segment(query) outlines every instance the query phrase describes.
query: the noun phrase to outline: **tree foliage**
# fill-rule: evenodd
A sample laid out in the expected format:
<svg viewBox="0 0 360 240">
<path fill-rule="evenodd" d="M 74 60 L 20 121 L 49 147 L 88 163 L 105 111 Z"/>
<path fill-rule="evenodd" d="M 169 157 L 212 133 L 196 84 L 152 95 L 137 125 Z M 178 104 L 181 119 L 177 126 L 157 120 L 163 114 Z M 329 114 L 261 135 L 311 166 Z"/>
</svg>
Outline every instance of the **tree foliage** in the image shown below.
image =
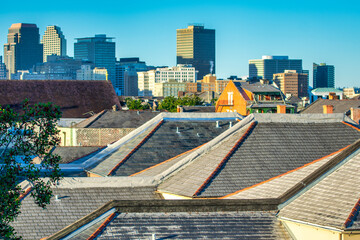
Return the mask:
<svg viewBox="0 0 360 240">
<path fill-rule="evenodd" d="M 11 239 L 19 239 L 16 234 L 11 224 L 16 218 L 20 212 L 20 208 L 21 204 L 20 197 L 24 192 L 17 184 L 26 179 L 32 187 L 31 195 L 34 199 L 35 203 L 44 209 L 49 202 L 52 196 L 51 185 L 57 183 L 61 178 L 61 173 L 58 164 L 60 160 L 59 156 L 52 153 L 55 146 L 59 144 L 60 140 L 56 126 L 57 122 L 61 116 L 60 108 L 50 103 L 41 103 L 30 106 L 28 100 L 24 100 L 22 108 L 23 112 L 22 114 L 17 113 L 8 106 L 3 108 L 0 105 L 0 234 L 0 238 Z M 36 157 L 40 160 L 40 164 L 34 164 L 33 158 Z M 48 177 L 46 181 L 43 177 Z"/>
<path fill-rule="evenodd" d="M 145 110 L 150 108 L 150 105 L 148 103 L 144 102 L 143 102 L 139 99 L 140 100 L 136 100 L 131 98 L 126 98 L 126 103 L 127 107 L 131 110 Z"/>
<path fill-rule="evenodd" d="M 201 105 L 203 104 L 203 100 L 200 97 L 196 96 L 192 95 L 194 96 L 187 96 L 180 98 L 176 98 L 172 96 L 165 97 L 162 101 L 159 107 L 159 109 L 167 110 L 167 111 L 171 112 L 175 112 L 177 111 L 177 107 L 178 105 L 185 106 L 192 106 Z"/>
</svg>

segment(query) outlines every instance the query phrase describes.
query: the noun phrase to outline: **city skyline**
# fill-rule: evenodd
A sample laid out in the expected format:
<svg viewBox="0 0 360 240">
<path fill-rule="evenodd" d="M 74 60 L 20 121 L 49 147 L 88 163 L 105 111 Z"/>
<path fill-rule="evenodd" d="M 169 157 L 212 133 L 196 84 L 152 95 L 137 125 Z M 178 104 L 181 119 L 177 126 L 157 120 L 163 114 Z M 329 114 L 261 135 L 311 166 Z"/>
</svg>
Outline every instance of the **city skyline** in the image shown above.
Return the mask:
<svg viewBox="0 0 360 240">
<path fill-rule="evenodd" d="M 110 1 L 106 7 L 80 1 L 69 8 L 70 2 L 65 1 L 62 7 L 49 4 L 38 4 L 36 9 L 27 3 L 21 4 L 12 10 L 8 2 L 0 11 L 1 15 L 0 32 L 0 45 L 6 43 L 7 29 L 14 23 L 20 22 L 37 24 L 43 37 L 47 25 L 57 25 L 61 28 L 67 40 L 68 55 L 73 57 L 73 50 L 75 39 L 100 34 L 105 34 L 115 38 L 116 46 L 116 57 L 138 57 L 151 65 L 161 65 L 176 66 L 176 29 L 185 28 L 192 23 L 203 23 L 207 29 L 216 29 L 216 75 L 220 78 L 226 78 L 232 75 L 244 76 L 248 74 L 248 59 L 259 59 L 263 55 L 286 55 L 296 59 L 303 59 L 303 69 L 311 71 L 313 62 L 325 62 L 336 67 L 335 87 L 359 87 L 359 78 L 353 70 L 358 64 L 358 55 L 360 48 L 356 42 L 359 36 L 358 32 L 354 31 L 359 22 L 359 3 L 347 5 L 322 1 L 313 2 L 307 1 L 296 4 L 283 1 L 268 2 L 262 1 L 256 3 L 244 2 L 224 1 L 220 4 L 213 1 L 189 3 L 178 4 L 174 2 L 165 3 L 157 1 L 134 3 Z M 312 71 L 308 79 L 312 79 Z"/>
</svg>

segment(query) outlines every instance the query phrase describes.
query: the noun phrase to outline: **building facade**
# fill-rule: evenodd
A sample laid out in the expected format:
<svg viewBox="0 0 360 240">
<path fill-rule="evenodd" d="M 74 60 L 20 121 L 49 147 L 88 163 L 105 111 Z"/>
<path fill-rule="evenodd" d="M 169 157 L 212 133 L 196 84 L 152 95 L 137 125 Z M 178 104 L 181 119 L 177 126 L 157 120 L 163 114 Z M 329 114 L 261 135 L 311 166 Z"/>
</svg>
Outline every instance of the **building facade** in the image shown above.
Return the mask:
<svg viewBox="0 0 360 240">
<path fill-rule="evenodd" d="M 44 74 L 48 80 L 77 80 L 76 76 L 77 72 L 81 67 L 83 65 L 90 65 L 93 69 L 93 63 L 88 62 L 80 60 L 75 60 L 74 58 L 66 56 L 49 55 L 47 58 L 47 62 L 37 64 L 34 69 L 34 71 L 40 74 Z"/>
<path fill-rule="evenodd" d="M 17 23 L 10 26 L 7 37 L 7 42 L 4 46 L 4 62 L 10 77 L 12 73 L 16 73 L 18 69 L 19 70 L 28 70 L 34 66 L 34 65 L 43 61 L 43 47 L 40 41 L 39 29 L 35 24 Z"/>
<path fill-rule="evenodd" d="M 188 65 L 184 65 L 180 64 L 175 67 L 167 68 L 169 67 L 163 68 L 158 68 L 155 70 L 150 70 L 146 72 L 138 72 L 138 96 L 152 96 L 155 92 L 155 83 L 165 83 L 173 81 L 180 83 L 185 83 L 189 82 L 191 83 L 195 83 L 197 79 L 197 72 L 194 67 Z"/>
<path fill-rule="evenodd" d="M 120 60 L 116 62 L 116 79 L 115 83 L 114 88 L 118 96 L 124 95 L 123 96 L 138 96 L 138 77 L 137 72 L 149 71 L 149 68 L 145 62 L 139 60 L 139 58 L 120 58 Z"/>
<path fill-rule="evenodd" d="M 7 79 L 7 73 L 6 66 L 2 61 L 2 56 L 0 56 L 0 79 L 2 80 Z"/>
<path fill-rule="evenodd" d="M 80 60 L 85 60 L 94 63 L 94 66 L 100 68 L 106 68 L 108 73 L 108 79 L 113 83 L 111 84 L 116 85 L 115 68 L 115 61 L 116 63 L 115 54 L 115 42 L 112 42 L 113 38 L 108 37 L 104 34 L 99 34 L 94 37 L 80 38 L 75 39 L 78 41 L 74 44 L 74 58 Z"/>
<path fill-rule="evenodd" d="M 215 74 L 215 34 L 215 29 L 205 29 L 204 26 L 196 25 L 191 25 L 184 29 L 177 29 L 177 64 L 191 64 L 195 69 L 199 71 L 198 78 L 201 79 L 207 74 Z"/>
<path fill-rule="evenodd" d="M 273 75 L 274 82 L 275 82 L 280 89 L 285 95 L 290 94 L 292 95 L 290 96 L 295 96 L 300 98 L 304 97 L 308 97 L 308 74 L 298 73 L 297 74 L 295 70 L 285 70 L 285 72 L 283 73 L 278 73 Z"/>
<path fill-rule="evenodd" d="M 41 41 L 43 45 L 43 61 L 47 63 L 47 57 L 50 55 L 66 56 L 66 40 L 59 26 L 47 26 L 46 30 Z"/>
<path fill-rule="evenodd" d="M 319 64 L 313 63 L 313 88 L 334 88 L 335 86 L 335 69 L 333 65 L 326 65 L 326 63 L 323 63 Z"/>
<path fill-rule="evenodd" d="M 91 67 L 91 65 L 82 65 L 80 69 L 78 70 L 77 71 L 77 75 L 76 80 L 108 80 L 107 77 L 108 77 L 108 73 L 106 68 L 99 68 L 95 67 L 93 70 Z"/>
<path fill-rule="evenodd" d="M 271 80 L 273 78 L 273 74 L 282 73 L 286 70 L 294 70 L 298 73 L 302 73 L 302 59 L 289 59 L 288 56 L 262 56 L 262 59 L 257 59 L 249 60 L 249 79 L 255 78 L 259 78 Z"/>
</svg>

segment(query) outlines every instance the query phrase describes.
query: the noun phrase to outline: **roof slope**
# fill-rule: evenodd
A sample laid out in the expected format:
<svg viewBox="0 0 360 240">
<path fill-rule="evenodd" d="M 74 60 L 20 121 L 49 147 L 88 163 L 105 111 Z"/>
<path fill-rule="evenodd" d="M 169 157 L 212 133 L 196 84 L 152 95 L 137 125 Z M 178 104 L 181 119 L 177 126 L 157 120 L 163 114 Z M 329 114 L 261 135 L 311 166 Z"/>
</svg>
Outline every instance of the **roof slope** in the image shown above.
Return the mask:
<svg viewBox="0 0 360 240">
<path fill-rule="evenodd" d="M 97 239 L 150 239 L 154 233 L 157 239 L 203 239 L 207 238 L 216 239 L 291 239 L 285 229 L 276 218 L 274 212 L 248 212 L 183 212 L 167 213 L 163 212 L 151 213 L 121 213 L 106 227 L 104 231 Z"/>
<path fill-rule="evenodd" d="M 328 227 L 333 227 L 339 229 L 350 229 L 348 230 L 360 229 L 360 221 L 353 218 L 358 214 L 358 205 L 360 194 L 360 185 L 359 187 L 360 177 L 359 173 L 360 171 L 360 148 L 358 147 L 354 154 L 344 161 L 344 163 L 337 168 L 334 169 L 334 171 L 282 209 L 279 215 L 282 218 L 297 220 Z M 357 209 L 355 212 L 352 212 L 354 208 Z"/>
<path fill-rule="evenodd" d="M 105 113 L 100 116 L 92 121 L 87 123 L 84 127 L 89 128 L 136 128 L 140 126 L 154 117 L 161 112 L 139 111 L 111 111 L 107 110 Z M 79 126 L 81 126 L 82 123 L 79 123 Z"/>
<path fill-rule="evenodd" d="M 345 113 L 351 109 L 349 108 L 356 108 L 360 107 L 360 99 L 353 99 L 337 100 L 321 99 L 317 99 L 317 100 L 308 106 L 303 110 L 300 112 L 303 114 L 319 113 L 323 113 L 323 105 L 331 105 L 334 107 L 333 110 L 334 113 Z"/>
<path fill-rule="evenodd" d="M 138 149 L 115 171 L 114 175 L 119 176 L 128 176 L 160 163 L 199 146 L 211 140 L 229 128 L 229 121 L 221 121 L 218 129 L 215 121 L 209 122 L 182 121 L 170 122 L 165 121 L 145 143 Z"/>
<path fill-rule="evenodd" d="M 91 116 L 83 114 L 91 111 L 97 113 L 105 109 L 111 109 L 113 105 L 117 105 L 120 109 L 120 103 L 110 82 L 106 81 L 53 80 L 0 80 L 0 106 L 10 105 L 15 110 L 21 112 L 21 104 L 24 99 L 28 97 L 30 104 L 42 102 L 52 102 L 60 107 L 60 108 L 63 113 L 62 118 L 83 118 Z"/>
<path fill-rule="evenodd" d="M 139 199 L 156 199 L 159 197 L 154 194 L 154 187 L 116 187 L 102 186 L 100 185 L 95 187 L 87 186 L 77 188 L 75 183 L 74 185 L 63 188 L 53 188 L 53 194 L 58 196 L 59 200 L 52 199 L 51 203 L 44 209 L 40 208 L 34 203 L 34 199 L 29 195 L 22 200 L 21 213 L 12 225 L 17 233 L 25 239 L 39 239 L 51 235 L 83 217 L 110 201 L 116 199 L 130 200 Z"/>
<path fill-rule="evenodd" d="M 302 182 L 308 176 L 337 156 L 340 153 L 336 153 L 321 159 L 317 161 L 306 166 L 289 173 L 280 176 L 250 188 L 241 190 L 233 194 L 232 193 L 224 198 L 233 199 L 257 199 L 276 198 L 280 198 L 287 191 L 298 183 Z"/>
<path fill-rule="evenodd" d="M 280 90 L 269 84 L 263 84 L 260 82 L 255 82 L 251 83 L 245 82 L 234 82 L 235 86 L 239 89 L 240 93 L 241 91 L 242 93 L 241 88 L 243 88 L 253 93 L 273 92 L 281 92 Z"/>
<path fill-rule="evenodd" d="M 218 142 L 218 146 L 205 153 L 163 182 L 158 189 L 165 192 L 186 196 L 215 197 L 221 197 L 255 185 L 305 165 L 330 154 L 351 144 L 360 137 L 360 131 L 341 122 L 341 118 L 335 121 L 322 119 L 317 116 L 312 116 L 307 120 L 308 116 L 279 116 L 279 114 L 258 115 L 248 123 L 257 122 L 256 126 L 247 133 L 243 135 L 235 133 L 231 140 Z M 243 131 L 250 126 L 245 124 L 238 132 Z M 247 119 L 251 119 L 250 115 Z"/>
<path fill-rule="evenodd" d="M 57 146 L 54 151 L 53 154 L 58 154 L 61 158 L 61 159 L 60 163 L 63 164 L 67 163 L 71 163 L 76 160 L 82 158 L 83 162 L 86 158 L 90 158 L 90 157 L 95 154 L 103 148 L 101 147 L 83 147 L 79 146 L 73 147 L 65 147 Z"/>
</svg>

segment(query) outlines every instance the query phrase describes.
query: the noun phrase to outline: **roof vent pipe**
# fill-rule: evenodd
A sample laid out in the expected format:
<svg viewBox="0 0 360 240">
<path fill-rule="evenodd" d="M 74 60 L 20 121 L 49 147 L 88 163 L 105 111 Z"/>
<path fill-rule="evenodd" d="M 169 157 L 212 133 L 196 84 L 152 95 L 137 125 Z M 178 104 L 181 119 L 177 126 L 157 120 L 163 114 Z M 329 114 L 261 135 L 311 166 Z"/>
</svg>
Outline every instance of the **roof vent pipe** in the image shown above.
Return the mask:
<svg viewBox="0 0 360 240">
<path fill-rule="evenodd" d="M 152 240 L 156 240 L 156 234 L 153 233 L 152 236 Z"/>
<path fill-rule="evenodd" d="M 55 195 L 55 201 L 60 201 L 59 197 L 57 196 L 59 195 Z"/>
<path fill-rule="evenodd" d="M 216 121 L 216 128 L 220 128 L 219 123 L 219 121 Z"/>
<path fill-rule="evenodd" d="M 232 122 L 230 120 L 229 127 L 230 129 L 232 126 Z"/>
<path fill-rule="evenodd" d="M 181 133 L 179 131 L 179 127 L 177 127 L 176 133 L 180 134 L 178 133 Z"/>
<path fill-rule="evenodd" d="M 197 133 L 197 137 L 200 137 L 200 135 L 201 134 Z"/>
</svg>

